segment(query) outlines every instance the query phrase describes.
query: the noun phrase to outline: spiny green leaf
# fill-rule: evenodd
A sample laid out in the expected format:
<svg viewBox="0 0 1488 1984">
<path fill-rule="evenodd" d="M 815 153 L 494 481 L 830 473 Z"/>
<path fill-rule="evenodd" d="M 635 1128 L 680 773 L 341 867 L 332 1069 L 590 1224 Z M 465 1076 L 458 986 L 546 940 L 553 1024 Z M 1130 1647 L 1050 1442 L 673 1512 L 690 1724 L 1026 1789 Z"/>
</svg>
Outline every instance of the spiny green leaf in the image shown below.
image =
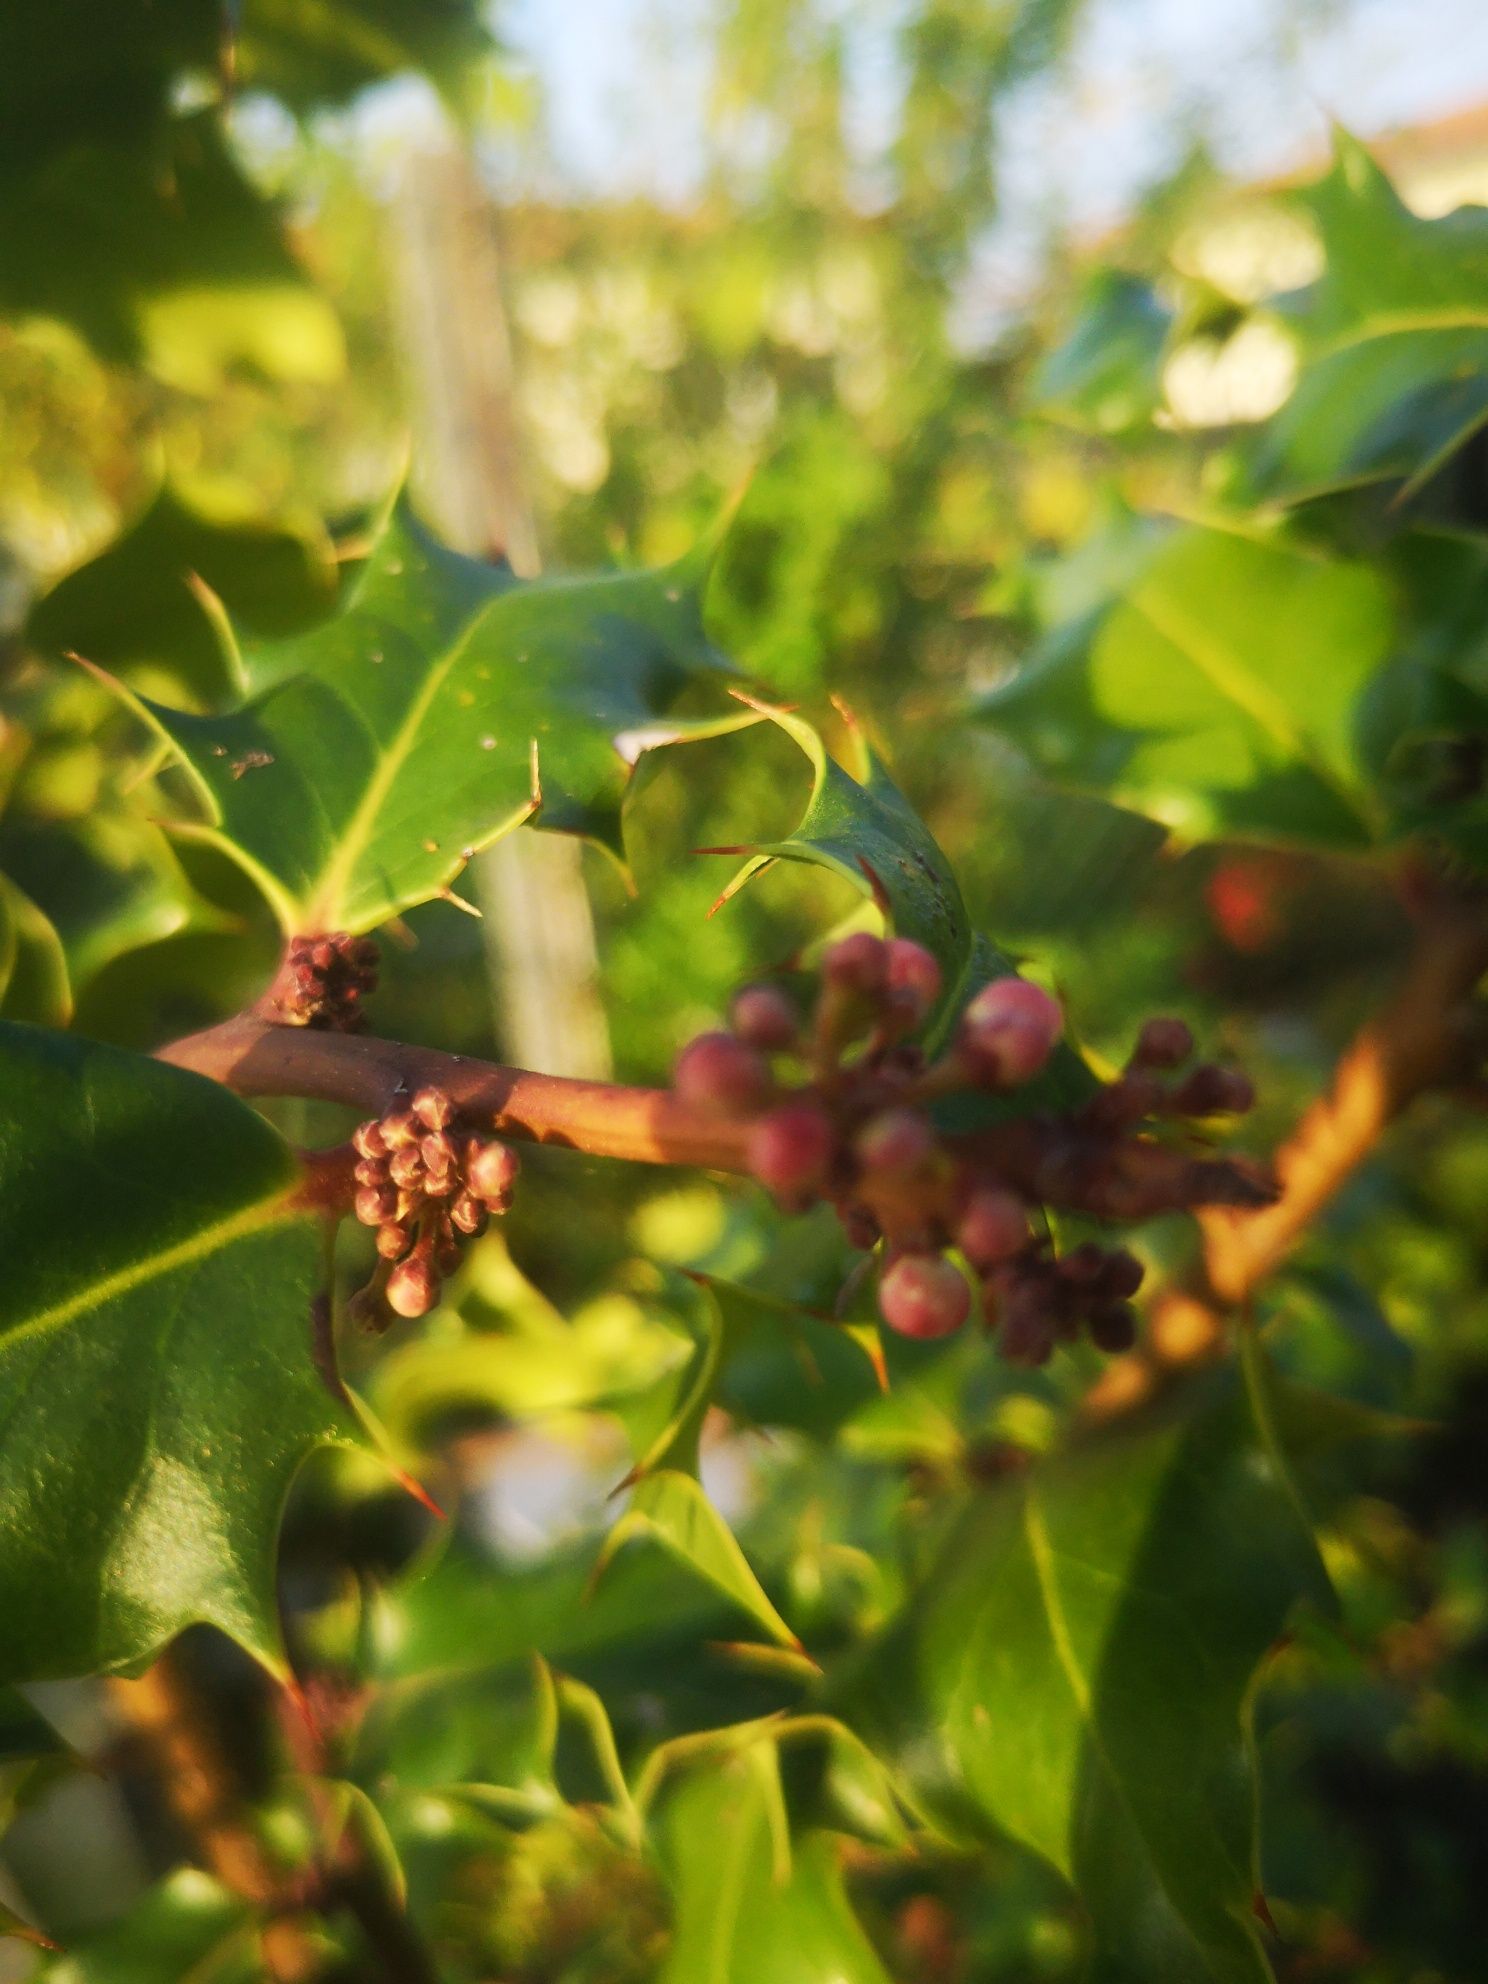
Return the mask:
<svg viewBox="0 0 1488 1984">
<path fill-rule="evenodd" d="M 16 1679 L 97 1671 L 141 1661 L 190 1622 L 214 1623 L 272 1667 L 281 1665 L 272 1562 L 280 1510 L 293 1473 L 315 1445 L 358 1437 L 349 1417 L 324 1388 L 311 1357 L 310 1306 L 322 1266 L 319 1227 L 286 1202 L 297 1175 L 289 1150 L 258 1116 L 215 1084 L 145 1059 L 70 1037 L 3 1023 L 0 1039 L 0 1245 L 7 1267 L 0 1312 L 0 1394 L 5 1400 L 0 1467 L 0 1579 L 10 1599 L 0 1620 L 0 1676 Z"/>
<path fill-rule="evenodd" d="M 635 1485 L 629 1505 L 608 1535 L 600 1561 L 601 1570 L 624 1544 L 637 1535 L 652 1538 L 741 1609 L 772 1638 L 786 1647 L 799 1648 L 798 1638 L 768 1598 L 727 1523 L 710 1502 L 699 1481 L 691 1474 L 663 1468 L 646 1473 Z"/>
<path fill-rule="evenodd" d="M 838 1844 L 830 1834 L 812 1831 L 793 1841 L 788 1836 L 774 1745 L 759 1741 L 715 1768 L 688 1771 L 674 1785 L 657 1822 L 659 1847 L 676 1902 L 675 1935 L 661 1984 L 888 1984 L 888 1976 L 854 1914 L 845 1891 Z"/>
<path fill-rule="evenodd" d="M 1328 1597 L 1316 1549 L 1239 1386 L 1228 1373 L 1159 1423 L 1098 1438 L 974 1499 L 899 1621 L 833 1705 L 879 1749 L 896 1751 L 929 1811 L 959 1832 L 1007 1832 L 1047 1859 L 1074 1885 L 1089 1915 L 1094 1977 L 1184 1979 L 1186 1984 L 1261 1984 L 1270 1974 L 1255 1928 L 1255 1795 L 1245 1716 L 1256 1667 L 1300 1597 Z"/>
<path fill-rule="evenodd" d="M 474 851 L 530 818 L 545 828 L 587 835 L 621 854 L 621 805 L 634 756 L 653 745 L 751 720 L 736 710 L 695 719 L 668 715 L 688 685 L 717 678 L 724 666 L 704 636 L 696 561 L 658 572 L 524 583 L 443 550 L 400 509 L 383 533 L 344 613 L 308 635 L 251 650 L 244 663 L 258 690 L 240 709 L 210 718 L 139 701 L 134 705 L 178 751 L 204 802 L 210 835 L 253 874 L 288 928 L 365 930 L 444 889 Z"/>
<path fill-rule="evenodd" d="M 1195 527 L 1163 542 L 1115 595 L 1107 612 L 1078 643 L 1053 644 L 979 704 L 979 713 L 1066 782 L 1111 794 L 1196 838 L 1223 833 L 1350 845 L 1366 844 L 1380 829 L 1357 755 L 1355 729 L 1360 699 L 1395 636 L 1391 594 L 1380 575 L 1362 562 L 1326 558 L 1287 543 Z"/>
<path fill-rule="evenodd" d="M 1421 220 L 1406 207 L 1361 143 L 1340 131 L 1331 172 L 1295 197 L 1319 232 L 1326 259 L 1324 274 L 1290 311 L 1301 341 L 1302 368 L 1294 393 L 1256 439 L 1248 469 L 1253 493 L 1295 500 L 1333 488 L 1403 476 L 1417 482 L 1440 466 L 1488 416 L 1488 209 L 1467 206 L 1437 220 Z"/>
</svg>

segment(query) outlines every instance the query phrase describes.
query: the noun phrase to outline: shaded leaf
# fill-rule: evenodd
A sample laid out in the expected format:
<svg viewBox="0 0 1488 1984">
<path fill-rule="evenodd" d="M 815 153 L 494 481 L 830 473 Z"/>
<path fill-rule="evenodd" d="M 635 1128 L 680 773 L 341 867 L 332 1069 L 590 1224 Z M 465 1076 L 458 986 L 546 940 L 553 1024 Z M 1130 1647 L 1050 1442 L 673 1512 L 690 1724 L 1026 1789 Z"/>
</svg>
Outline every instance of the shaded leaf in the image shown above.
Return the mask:
<svg viewBox="0 0 1488 1984">
<path fill-rule="evenodd" d="M 327 536 L 245 515 L 216 513 L 167 483 L 144 512 L 98 555 L 65 576 L 33 607 L 24 628 L 28 644 L 54 658 L 73 651 L 128 679 L 211 706 L 240 696 L 243 686 L 236 652 L 212 607 L 192 581 L 200 579 L 237 620 L 263 634 L 281 633 L 327 614 L 335 603 L 339 569 Z"/>
<path fill-rule="evenodd" d="M 209 1875 L 194 1868 L 181 1868 L 150 1890 L 118 1923 L 87 1939 L 43 1969 L 44 1984 L 188 1984 L 252 1984 L 265 1973 L 250 1907 Z"/>
<path fill-rule="evenodd" d="M 1089 279 L 1073 329 L 1038 365 L 1030 385 L 1034 405 L 1102 433 L 1120 434 L 1149 421 L 1161 401 L 1161 363 L 1173 318 L 1145 279 L 1117 269 L 1103 268 Z"/>
<path fill-rule="evenodd" d="M 0 1311 L 0 1393 L 7 1403 L 0 1461 L 0 1579 L 11 1600 L 0 1619 L 0 1675 L 21 1678 L 89 1672 L 140 1661 L 190 1622 L 214 1623 L 273 1668 L 281 1664 L 273 1585 L 274 1546 L 281 1506 L 295 1469 L 315 1445 L 357 1437 L 348 1417 L 323 1388 L 311 1356 L 309 1310 L 322 1265 L 319 1227 L 287 1204 L 297 1171 L 287 1147 L 253 1112 L 215 1084 L 148 1060 L 74 1038 L 3 1024 L 0 1036 L 0 1242 L 8 1267 Z"/>
<path fill-rule="evenodd" d="M 7 1018 L 55 1027 L 66 1025 L 72 1014 L 72 997 L 64 946 L 55 925 L 9 877 L 0 873 L 0 1010 Z"/>
<path fill-rule="evenodd" d="M 1254 1784 L 1246 1721 L 1255 1668 L 1300 1597 L 1326 1598 L 1326 1580 L 1291 1490 L 1231 1373 L 1155 1425 L 1109 1433 L 975 1497 L 900 1619 L 834 1705 L 878 1750 L 895 1749 L 928 1811 L 960 1833 L 1006 1832 L 1051 1862 L 1074 1886 L 1089 1916 L 1094 1975 L 1104 1980 L 1162 1978 L 1256 1984 L 1270 1977 L 1251 1911 L 1255 1889 Z"/>
</svg>

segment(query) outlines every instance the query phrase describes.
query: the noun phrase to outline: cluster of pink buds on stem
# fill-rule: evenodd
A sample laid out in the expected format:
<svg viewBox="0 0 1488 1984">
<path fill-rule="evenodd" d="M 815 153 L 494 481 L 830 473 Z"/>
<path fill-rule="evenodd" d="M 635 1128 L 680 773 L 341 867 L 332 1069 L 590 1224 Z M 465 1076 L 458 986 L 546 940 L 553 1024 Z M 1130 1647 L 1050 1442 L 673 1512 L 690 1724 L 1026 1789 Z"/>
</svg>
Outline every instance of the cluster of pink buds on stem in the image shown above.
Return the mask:
<svg viewBox="0 0 1488 1984">
<path fill-rule="evenodd" d="M 1058 1257 L 1038 1208 L 1053 1207 L 1109 1223 L 1132 1223 L 1166 1210 L 1265 1204 L 1274 1188 L 1244 1161 L 1211 1157 L 1192 1134 L 1197 1123 L 1249 1110 L 1254 1096 L 1244 1075 L 1210 1064 L 1189 1067 L 1195 1043 L 1182 1020 L 1148 1021 L 1123 1074 L 1068 1110 L 1004 1108 L 981 1129 L 945 1131 L 935 1109 L 957 1095 L 1015 1096 L 1046 1069 L 1064 1034 L 1064 1013 L 1051 994 L 1011 973 L 984 984 L 969 1001 L 945 1047 L 932 1059 L 914 1038 L 941 998 L 941 975 L 933 955 L 911 940 L 857 934 L 827 950 L 813 1011 L 803 1015 L 782 987 L 759 983 L 735 996 L 728 1029 L 700 1035 L 682 1052 L 673 1077 L 677 1094 L 697 1109 L 748 1121 L 748 1167 L 785 1210 L 830 1201 L 855 1247 L 880 1250 L 879 1309 L 889 1327 L 917 1339 L 949 1335 L 979 1310 L 1007 1360 L 1036 1365 L 1082 1334 L 1106 1352 L 1130 1347 L 1137 1329 L 1131 1302 L 1144 1273 L 1133 1253 L 1085 1241 Z"/>
<path fill-rule="evenodd" d="M 516 1153 L 505 1144 L 462 1125 L 448 1095 L 432 1085 L 416 1092 L 410 1105 L 361 1124 L 351 1138 L 357 1155 L 355 1218 L 375 1230 L 379 1263 L 371 1281 L 352 1300 L 351 1311 L 366 1327 L 386 1328 L 394 1316 L 415 1318 L 426 1314 L 438 1302 L 442 1279 L 456 1267 L 464 1241 L 483 1233 L 490 1215 L 508 1210 L 520 1165 Z"/>
<path fill-rule="evenodd" d="M 349 1033 L 361 1032 L 367 1024 L 361 1001 L 376 990 L 378 979 L 378 950 L 371 938 L 354 938 L 344 933 L 293 937 L 270 995 L 274 1018 L 282 1024 Z"/>
</svg>

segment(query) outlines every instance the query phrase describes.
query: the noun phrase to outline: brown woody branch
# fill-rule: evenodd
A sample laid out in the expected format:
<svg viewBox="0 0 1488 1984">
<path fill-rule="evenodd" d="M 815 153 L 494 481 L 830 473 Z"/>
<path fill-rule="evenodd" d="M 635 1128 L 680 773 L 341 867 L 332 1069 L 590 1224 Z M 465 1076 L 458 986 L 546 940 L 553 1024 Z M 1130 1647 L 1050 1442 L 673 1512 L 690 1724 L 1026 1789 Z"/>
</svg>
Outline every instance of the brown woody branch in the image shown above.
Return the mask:
<svg viewBox="0 0 1488 1984">
<path fill-rule="evenodd" d="M 1253 1210 L 1209 1209 L 1198 1214 L 1204 1238 L 1203 1258 L 1189 1286 L 1168 1292 L 1153 1308 L 1148 1336 L 1138 1350 L 1110 1364 L 1085 1400 L 1086 1415 L 1098 1421 L 1140 1404 L 1174 1374 L 1219 1355 L 1228 1339 L 1227 1318 L 1246 1310 L 1257 1291 L 1411 1103 L 1426 1092 L 1470 1078 L 1473 1041 L 1469 1003 L 1488 966 L 1488 898 L 1477 893 L 1437 897 L 1420 915 L 1413 954 L 1394 997 L 1350 1042 L 1327 1090 L 1309 1106 L 1274 1159 L 1280 1195 L 1268 1206 Z"/>
<path fill-rule="evenodd" d="M 682 1165 L 743 1172 L 746 1127 L 703 1114 L 683 1104 L 672 1092 L 538 1074 L 375 1037 L 282 1026 L 250 1012 L 160 1049 L 160 1059 L 213 1078 L 245 1096 L 291 1096 L 340 1103 L 367 1116 L 382 1115 L 428 1084 L 442 1089 L 465 1117 L 486 1121 L 498 1136 L 635 1162 Z"/>
</svg>

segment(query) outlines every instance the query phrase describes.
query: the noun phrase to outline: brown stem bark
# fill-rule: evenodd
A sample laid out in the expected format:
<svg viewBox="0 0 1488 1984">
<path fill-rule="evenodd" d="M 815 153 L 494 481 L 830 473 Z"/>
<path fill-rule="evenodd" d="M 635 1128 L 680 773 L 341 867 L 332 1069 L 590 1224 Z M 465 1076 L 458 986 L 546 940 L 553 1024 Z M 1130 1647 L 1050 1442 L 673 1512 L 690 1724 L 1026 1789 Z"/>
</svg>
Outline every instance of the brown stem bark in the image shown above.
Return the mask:
<svg viewBox="0 0 1488 1984">
<path fill-rule="evenodd" d="M 161 1048 L 160 1059 L 208 1076 L 247 1096 L 293 1096 L 338 1102 L 369 1116 L 382 1114 L 427 1084 L 443 1089 L 463 1113 L 486 1120 L 497 1135 L 630 1161 L 744 1171 L 745 1128 L 692 1110 L 669 1091 L 543 1075 L 374 1037 L 276 1025 L 254 1014 L 246 1014 Z"/>
</svg>

